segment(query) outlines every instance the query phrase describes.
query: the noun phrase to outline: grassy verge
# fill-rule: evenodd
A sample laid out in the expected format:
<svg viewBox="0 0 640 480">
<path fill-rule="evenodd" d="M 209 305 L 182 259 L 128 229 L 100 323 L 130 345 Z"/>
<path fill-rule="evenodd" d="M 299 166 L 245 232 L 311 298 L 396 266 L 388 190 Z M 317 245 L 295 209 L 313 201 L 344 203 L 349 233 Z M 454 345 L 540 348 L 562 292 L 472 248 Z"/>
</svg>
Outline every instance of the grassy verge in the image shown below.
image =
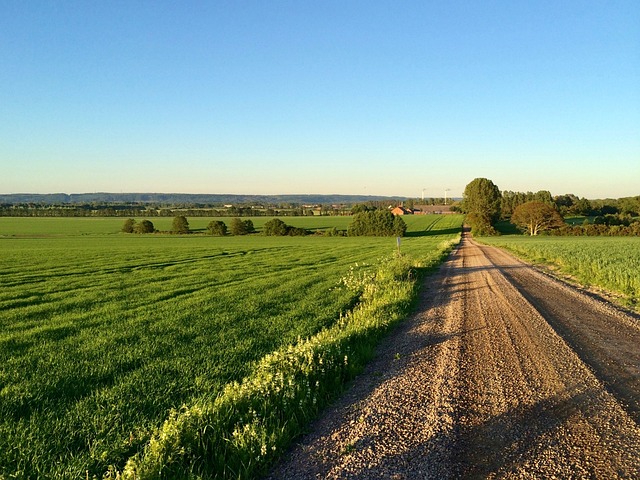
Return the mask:
<svg viewBox="0 0 640 480">
<path fill-rule="evenodd" d="M 620 296 L 618 301 L 625 306 L 637 309 L 640 296 L 640 239 L 636 237 L 544 237 L 504 236 L 503 237 L 481 238 L 482 242 L 504 248 L 524 259 L 535 263 L 550 266 L 557 272 L 570 277 L 586 287 L 595 286 L 605 289 Z"/>
<path fill-rule="evenodd" d="M 192 404 L 173 411 L 163 425 L 155 433 L 142 452 L 129 459 L 123 471 L 111 473 L 126 479 L 194 478 L 252 478 L 264 472 L 269 465 L 314 416 L 343 389 L 345 382 L 354 377 L 371 357 L 380 338 L 396 323 L 407 316 L 415 299 L 418 273 L 439 264 L 458 241 L 454 240 L 441 243 L 439 249 L 419 262 L 406 255 L 392 257 L 381 261 L 375 270 L 345 277 L 342 282 L 346 288 L 357 289 L 361 302 L 332 326 L 309 338 L 278 350 L 264 357 L 250 376 L 226 386 L 222 393 L 214 398 L 202 398 Z"/>
</svg>

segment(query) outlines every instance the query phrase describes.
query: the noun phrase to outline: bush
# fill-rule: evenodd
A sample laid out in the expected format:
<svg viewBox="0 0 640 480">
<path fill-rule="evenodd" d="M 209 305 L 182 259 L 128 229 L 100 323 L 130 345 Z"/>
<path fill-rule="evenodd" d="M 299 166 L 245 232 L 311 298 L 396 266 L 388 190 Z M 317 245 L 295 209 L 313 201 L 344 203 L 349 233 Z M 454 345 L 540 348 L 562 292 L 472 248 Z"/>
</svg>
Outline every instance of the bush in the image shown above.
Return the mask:
<svg viewBox="0 0 640 480">
<path fill-rule="evenodd" d="M 227 233 L 227 228 L 226 224 L 222 221 L 217 220 L 219 221 L 212 221 L 208 224 L 207 228 L 210 234 L 216 236 L 225 236 Z"/>
<path fill-rule="evenodd" d="M 134 233 L 142 234 L 149 233 L 153 233 L 156 231 L 152 222 L 148 220 L 144 220 L 139 223 L 135 224 L 134 229 Z"/>
<path fill-rule="evenodd" d="M 277 218 L 275 218 L 265 223 L 262 231 L 263 235 L 270 236 L 303 236 L 307 235 L 307 231 L 303 228 L 290 226 L 286 224 L 281 220 Z"/>
<path fill-rule="evenodd" d="M 125 221 L 121 231 L 125 233 L 134 233 L 135 221 L 134 219 L 130 218 Z"/>
</svg>

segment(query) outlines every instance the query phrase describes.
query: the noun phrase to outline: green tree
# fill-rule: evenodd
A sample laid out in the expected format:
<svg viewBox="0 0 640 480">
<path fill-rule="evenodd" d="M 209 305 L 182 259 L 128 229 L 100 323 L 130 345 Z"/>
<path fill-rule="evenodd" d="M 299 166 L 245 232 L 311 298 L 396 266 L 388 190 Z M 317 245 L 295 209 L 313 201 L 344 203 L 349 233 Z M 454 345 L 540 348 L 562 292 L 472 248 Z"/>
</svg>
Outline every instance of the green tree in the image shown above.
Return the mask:
<svg viewBox="0 0 640 480">
<path fill-rule="evenodd" d="M 592 206 L 589 200 L 585 198 L 580 198 L 573 204 L 571 208 L 569 208 L 569 213 L 576 215 L 587 216 L 592 214 L 593 210 Z"/>
<path fill-rule="evenodd" d="M 406 231 L 406 224 L 402 218 L 394 215 L 387 210 L 376 210 L 358 213 L 354 216 L 352 221 L 348 227 L 348 236 L 403 236 Z"/>
<path fill-rule="evenodd" d="M 362 204 L 355 204 L 351 209 L 351 215 L 355 215 L 359 213 L 375 210 L 375 208 L 369 205 L 360 203 Z"/>
<path fill-rule="evenodd" d="M 536 201 L 531 201 L 516 207 L 511 217 L 511 222 L 526 231 L 532 236 L 536 235 L 542 231 L 564 226 L 564 221 L 556 209 L 551 206 L 547 203 Z"/>
<path fill-rule="evenodd" d="M 133 218 L 130 218 L 125 221 L 121 231 L 125 233 L 134 233 L 135 221 Z"/>
<path fill-rule="evenodd" d="M 220 236 L 225 236 L 227 233 L 227 227 L 225 223 L 222 221 L 218 220 L 216 221 L 212 221 L 208 224 L 207 228 L 208 230 L 211 235 Z"/>
<path fill-rule="evenodd" d="M 174 217 L 171 231 L 175 234 L 186 234 L 190 233 L 189 224 L 185 216 L 182 215 Z"/>
<path fill-rule="evenodd" d="M 265 223 L 262 231 L 263 235 L 270 236 L 284 236 L 288 234 L 288 226 L 281 220 L 277 218 L 274 218 Z"/>
<path fill-rule="evenodd" d="M 136 224 L 134 227 L 134 232 L 137 233 L 142 234 L 149 233 L 153 233 L 156 231 L 152 222 L 148 220 L 142 220 L 141 222 Z"/>
<path fill-rule="evenodd" d="M 247 234 L 250 234 L 255 232 L 256 231 L 253 223 L 251 220 L 248 219 L 243 221 L 245 230 Z"/>
<path fill-rule="evenodd" d="M 229 230 L 232 235 L 244 235 L 249 234 L 255 232 L 255 229 L 252 220 L 242 220 L 238 217 L 231 219 L 230 223 Z"/>
<path fill-rule="evenodd" d="M 466 221 L 471 225 L 473 233 L 480 235 L 495 234 L 496 232 L 493 226 L 500 218 L 500 212 L 501 196 L 499 188 L 490 180 L 485 178 L 476 178 L 466 186 L 463 195 L 462 209 L 467 214 Z"/>
</svg>

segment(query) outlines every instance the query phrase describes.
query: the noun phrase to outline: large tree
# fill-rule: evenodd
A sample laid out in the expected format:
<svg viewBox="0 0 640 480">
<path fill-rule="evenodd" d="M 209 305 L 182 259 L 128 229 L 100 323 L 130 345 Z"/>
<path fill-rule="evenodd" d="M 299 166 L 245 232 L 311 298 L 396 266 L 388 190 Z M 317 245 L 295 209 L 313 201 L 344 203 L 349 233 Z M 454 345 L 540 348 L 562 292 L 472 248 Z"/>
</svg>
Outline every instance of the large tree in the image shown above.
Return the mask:
<svg viewBox="0 0 640 480">
<path fill-rule="evenodd" d="M 363 212 L 356 214 L 348 227 L 348 236 L 404 236 L 407 228 L 406 224 L 402 218 L 398 216 L 394 216 L 389 210 L 375 210 Z"/>
<path fill-rule="evenodd" d="M 242 220 L 238 217 L 231 219 L 230 224 L 229 230 L 232 235 L 244 235 L 249 234 L 254 232 L 255 230 L 252 220 Z"/>
<path fill-rule="evenodd" d="M 172 233 L 179 234 L 186 234 L 190 233 L 189 224 L 185 216 L 178 216 L 174 217 L 172 225 Z"/>
<path fill-rule="evenodd" d="M 511 222 L 526 231 L 532 236 L 536 235 L 542 231 L 560 227 L 564 225 L 564 221 L 560 214 L 549 204 L 537 201 L 531 201 L 516 207 L 511 217 Z"/>
<path fill-rule="evenodd" d="M 216 236 L 225 236 L 227 233 L 227 227 L 224 222 L 219 220 L 215 220 L 210 222 L 207 227 L 210 234 Z"/>
<path fill-rule="evenodd" d="M 492 225 L 499 220 L 500 214 L 501 196 L 499 188 L 490 180 L 485 178 L 476 178 L 466 186 L 463 195 L 462 209 L 467 215 L 466 220 L 471 226 L 474 233 L 478 235 L 494 234 L 495 230 Z"/>
</svg>

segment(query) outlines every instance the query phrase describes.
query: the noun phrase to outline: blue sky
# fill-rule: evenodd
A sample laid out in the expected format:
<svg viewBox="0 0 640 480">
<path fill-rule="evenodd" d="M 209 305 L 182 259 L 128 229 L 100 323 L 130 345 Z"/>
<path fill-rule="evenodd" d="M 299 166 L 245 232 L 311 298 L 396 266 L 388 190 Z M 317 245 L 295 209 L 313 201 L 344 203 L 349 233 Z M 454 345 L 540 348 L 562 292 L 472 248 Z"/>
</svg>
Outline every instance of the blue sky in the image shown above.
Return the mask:
<svg viewBox="0 0 640 480">
<path fill-rule="evenodd" d="M 293 193 L 330 193 L 417 196 L 443 196 L 445 187 L 456 197 L 474 177 L 489 177 L 503 190 L 532 191 L 548 188 L 554 195 L 568 193 L 594 198 L 640 195 L 640 2 L 634 1 L 290 1 L 211 1 L 207 2 L 119 1 L 1 1 L 0 10 L 0 193 L 156 192 L 278 194 Z"/>
</svg>

